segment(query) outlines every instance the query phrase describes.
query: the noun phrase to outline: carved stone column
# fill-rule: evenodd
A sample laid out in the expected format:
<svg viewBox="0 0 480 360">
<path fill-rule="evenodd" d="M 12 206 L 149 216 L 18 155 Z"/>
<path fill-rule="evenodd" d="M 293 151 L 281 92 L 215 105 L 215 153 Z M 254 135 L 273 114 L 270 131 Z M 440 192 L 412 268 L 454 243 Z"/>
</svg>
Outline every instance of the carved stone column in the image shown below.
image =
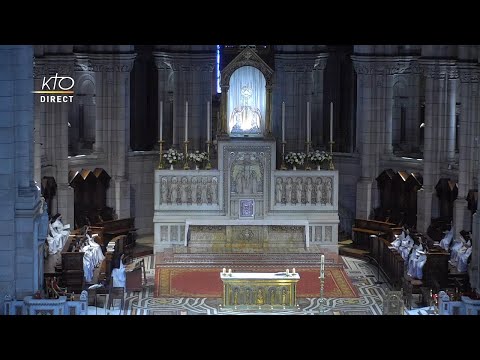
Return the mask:
<svg viewBox="0 0 480 360">
<path fill-rule="evenodd" d="M 229 86 L 227 85 L 222 85 L 221 90 L 222 88 L 220 107 L 220 119 L 218 132 L 218 136 L 222 138 L 227 137 L 228 137 L 228 127 L 227 110 L 228 98 Z"/>
<path fill-rule="evenodd" d="M 48 102 L 38 105 L 40 101 L 40 97 L 35 97 L 36 108 L 44 109 L 44 122 L 46 136 L 43 145 L 48 163 L 52 167 L 42 175 L 49 175 L 54 176 L 57 184 L 57 199 L 53 203 L 51 214 L 60 213 L 65 223 L 74 224 L 73 200 L 73 189 L 69 186 L 68 179 L 68 173 L 69 169 L 68 160 L 68 129 L 69 117 L 72 105 L 72 102 Z M 39 66 L 35 72 L 35 84 L 40 90 L 44 77 L 49 78 L 56 75 L 64 77 L 74 77 L 74 55 L 50 55 L 38 61 Z"/>
<path fill-rule="evenodd" d="M 449 64 L 443 64 L 427 62 L 420 63 L 426 79 L 425 84 L 425 130 L 423 184 L 423 190 L 418 193 L 417 210 L 417 229 L 421 232 L 426 232 L 431 222 L 431 218 L 436 216 L 438 210 L 433 200 L 434 187 L 439 179 L 441 163 L 446 161 L 446 142 L 443 140 L 446 136 L 445 132 L 447 116 L 446 105 L 447 96 L 445 86 L 447 82 L 446 79 Z"/>
<path fill-rule="evenodd" d="M 475 133 L 473 124 L 478 116 L 478 84 L 479 72 L 474 65 L 467 64 L 459 65 L 461 86 L 461 103 L 462 105 L 460 118 L 459 139 L 459 160 L 458 183 L 458 196 L 454 203 L 454 215 L 455 237 L 458 237 L 460 230 L 470 230 L 470 210 L 467 209 L 468 204 L 466 199 L 469 189 L 474 188 L 473 180 L 472 176 L 473 172 L 473 154 L 472 150 L 475 151 L 474 136 Z"/>
<path fill-rule="evenodd" d="M 106 156 L 107 167 L 106 171 L 113 176 L 109 193 L 114 196 L 110 198 L 110 206 L 114 207 L 119 218 L 130 217 L 130 185 L 126 168 L 126 156 L 129 149 L 130 137 L 130 74 L 136 54 L 124 54 L 92 55 L 92 62 L 97 78 L 97 89 L 101 88 L 102 92 L 97 100 L 97 123 L 101 120 L 103 131 L 103 142 L 102 146 Z"/>
<path fill-rule="evenodd" d="M 272 113 L 272 85 L 271 83 L 267 83 L 266 88 L 266 113 L 264 135 L 267 138 L 271 137 L 272 135 L 271 121 Z"/>
</svg>

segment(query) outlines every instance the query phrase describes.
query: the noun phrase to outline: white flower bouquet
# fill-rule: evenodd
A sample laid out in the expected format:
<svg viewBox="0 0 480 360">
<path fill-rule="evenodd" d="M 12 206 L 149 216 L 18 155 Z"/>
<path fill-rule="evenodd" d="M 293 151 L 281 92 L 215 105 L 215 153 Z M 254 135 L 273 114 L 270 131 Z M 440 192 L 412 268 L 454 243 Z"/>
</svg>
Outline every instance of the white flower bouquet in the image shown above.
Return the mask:
<svg viewBox="0 0 480 360">
<path fill-rule="evenodd" d="M 183 160 L 183 153 L 177 151 L 176 149 L 170 148 L 163 156 L 168 164 L 175 164 L 180 161 Z"/>
<path fill-rule="evenodd" d="M 197 150 L 197 151 L 189 153 L 188 156 L 189 161 L 191 161 L 198 165 L 203 163 L 203 162 L 207 161 L 208 157 L 207 156 L 207 152 L 201 152 Z"/>
<path fill-rule="evenodd" d="M 306 154 L 302 152 L 289 152 L 285 157 L 285 161 L 293 166 L 296 166 L 303 165 L 306 157 Z"/>
<path fill-rule="evenodd" d="M 320 165 L 321 163 L 325 161 L 329 161 L 331 159 L 331 155 L 325 151 L 316 150 L 314 151 L 309 153 L 308 155 L 308 159 L 311 163 L 315 163 L 316 165 Z"/>
</svg>

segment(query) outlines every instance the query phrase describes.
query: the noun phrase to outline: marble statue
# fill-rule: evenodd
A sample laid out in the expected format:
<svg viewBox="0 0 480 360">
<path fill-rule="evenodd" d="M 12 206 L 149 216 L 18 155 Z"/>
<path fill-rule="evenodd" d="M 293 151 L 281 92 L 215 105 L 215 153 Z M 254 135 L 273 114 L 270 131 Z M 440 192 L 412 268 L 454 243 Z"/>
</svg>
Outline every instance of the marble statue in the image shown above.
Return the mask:
<svg viewBox="0 0 480 360">
<path fill-rule="evenodd" d="M 309 176 L 306 181 L 306 187 L 305 191 L 306 195 L 306 202 L 307 204 L 311 204 L 312 202 L 312 195 L 313 187 L 312 180 Z"/>
<path fill-rule="evenodd" d="M 201 189 L 201 203 L 204 204 L 208 203 L 207 194 L 208 186 L 207 182 L 207 178 L 205 177 L 202 178 Z"/>
<path fill-rule="evenodd" d="M 255 194 L 257 193 L 258 189 L 258 181 L 256 173 L 252 170 L 250 173 L 250 181 L 251 189 L 250 193 Z"/>
<path fill-rule="evenodd" d="M 211 186 L 211 190 L 212 204 L 217 204 L 218 200 L 217 199 L 218 185 L 218 181 L 216 177 L 213 177 L 212 179 Z"/>
<path fill-rule="evenodd" d="M 316 203 L 317 205 L 322 203 L 322 186 L 323 188 L 322 178 L 318 177 L 316 180 L 315 188 L 316 192 Z"/>
<path fill-rule="evenodd" d="M 237 174 L 236 181 L 236 190 L 237 194 L 243 194 L 244 192 L 244 181 L 245 183 L 244 175 L 243 171 L 241 171 Z"/>
<path fill-rule="evenodd" d="M 296 200 L 297 204 L 301 204 L 302 202 L 303 183 L 303 182 L 302 178 L 298 177 L 296 180 Z"/>
<path fill-rule="evenodd" d="M 186 177 L 183 177 L 181 181 L 180 190 L 181 198 L 181 202 L 182 204 L 186 204 L 188 199 L 188 181 Z"/>
<path fill-rule="evenodd" d="M 191 180 L 191 188 L 190 186 L 191 192 L 191 200 L 192 204 L 196 204 L 198 203 L 197 194 L 197 179 L 196 177 L 192 177 Z"/>
<path fill-rule="evenodd" d="M 282 203 L 283 187 L 282 180 L 281 178 L 277 178 L 276 181 L 275 189 L 276 199 L 276 203 Z"/>
<path fill-rule="evenodd" d="M 167 179 L 166 177 L 162 177 L 161 182 L 161 193 L 162 203 L 165 204 L 167 203 L 168 193 L 168 188 Z"/>
<path fill-rule="evenodd" d="M 170 187 L 170 194 L 171 202 L 172 204 L 176 204 L 178 199 L 178 186 L 177 179 L 176 177 L 172 177 Z"/>
<path fill-rule="evenodd" d="M 285 190 L 286 202 L 287 204 L 291 204 L 292 202 L 292 195 L 293 189 L 292 178 L 288 177 L 287 180 L 287 182 L 285 186 Z"/>
<path fill-rule="evenodd" d="M 325 203 L 328 204 L 333 204 L 332 201 L 332 178 L 328 177 L 326 180 L 325 189 Z"/>
</svg>

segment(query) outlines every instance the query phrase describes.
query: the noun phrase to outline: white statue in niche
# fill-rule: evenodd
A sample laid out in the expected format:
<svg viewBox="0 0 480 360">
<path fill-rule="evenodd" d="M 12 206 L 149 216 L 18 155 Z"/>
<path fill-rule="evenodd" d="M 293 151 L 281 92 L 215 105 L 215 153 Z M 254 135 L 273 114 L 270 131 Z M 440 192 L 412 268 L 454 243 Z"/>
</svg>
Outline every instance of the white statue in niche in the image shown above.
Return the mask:
<svg viewBox="0 0 480 360">
<path fill-rule="evenodd" d="M 181 197 L 181 202 L 182 204 L 186 204 L 187 203 L 188 195 L 188 182 L 186 177 L 183 177 L 181 181 L 180 189 Z"/>
<path fill-rule="evenodd" d="M 307 204 L 311 204 L 312 202 L 312 195 L 313 187 L 312 180 L 309 176 L 306 181 L 306 202 Z"/>
<path fill-rule="evenodd" d="M 327 179 L 326 177 L 325 192 L 325 202 L 328 204 L 332 204 L 332 178 L 328 177 Z"/>
<path fill-rule="evenodd" d="M 287 182 L 285 186 L 286 202 L 287 204 L 291 204 L 292 202 L 292 193 L 293 189 L 292 178 L 288 177 L 287 180 Z"/>
<path fill-rule="evenodd" d="M 253 88 L 249 85 L 243 85 L 241 89 L 240 93 L 242 97 L 242 106 L 234 108 L 230 116 L 229 122 L 230 128 L 230 133 L 234 134 L 237 133 L 259 133 L 260 129 L 261 113 L 259 108 L 253 107 L 249 105 L 250 99 L 253 94 Z"/>
<path fill-rule="evenodd" d="M 170 194 L 171 202 L 172 204 L 176 204 L 178 199 L 178 186 L 177 179 L 176 177 L 172 177 L 171 183 L 170 186 Z"/>
<path fill-rule="evenodd" d="M 162 203 L 165 204 L 167 203 L 168 194 L 167 179 L 166 177 L 162 177 L 161 182 L 161 191 Z"/>
<path fill-rule="evenodd" d="M 197 179 L 196 177 L 192 177 L 191 180 L 191 200 L 192 204 L 197 204 L 198 201 L 197 196 Z"/>
<path fill-rule="evenodd" d="M 321 204 L 322 194 L 322 178 L 318 177 L 316 180 L 315 188 L 316 192 L 316 205 Z"/>
<path fill-rule="evenodd" d="M 239 171 L 237 174 L 236 179 L 236 190 L 237 194 L 243 194 L 244 190 L 244 186 L 245 182 L 244 173 L 243 171 Z"/>
<path fill-rule="evenodd" d="M 201 189 L 201 201 L 202 205 L 204 202 L 205 204 L 208 203 L 207 194 L 208 186 L 207 182 L 207 178 L 205 177 L 202 178 Z"/>
<path fill-rule="evenodd" d="M 301 204 L 302 202 L 303 181 L 299 176 L 296 180 L 296 200 L 297 204 Z"/>
<path fill-rule="evenodd" d="M 211 188 L 212 204 L 216 204 L 218 202 L 217 197 L 218 186 L 218 182 L 216 177 L 213 177 L 212 180 L 211 184 Z"/>
<path fill-rule="evenodd" d="M 282 182 L 282 178 L 277 178 L 275 187 L 276 199 L 276 203 L 282 203 L 283 186 Z"/>
</svg>

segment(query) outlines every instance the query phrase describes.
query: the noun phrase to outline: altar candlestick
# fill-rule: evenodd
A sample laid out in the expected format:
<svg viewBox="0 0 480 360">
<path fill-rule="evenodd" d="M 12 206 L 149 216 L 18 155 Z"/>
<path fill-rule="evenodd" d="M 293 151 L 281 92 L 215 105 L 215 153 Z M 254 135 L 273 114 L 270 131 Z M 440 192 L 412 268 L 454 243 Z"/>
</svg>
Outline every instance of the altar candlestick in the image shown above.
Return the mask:
<svg viewBox="0 0 480 360">
<path fill-rule="evenodd" d="M 185 141 L 188 141 L 188 101 L 186 101 L 185 106 Z"/>
<path fill-rule="evenodd" d="M 207 141 L 209 142 L 211 139 L 211 124 L 210 107 L 210 101 L 208 101 L 207 104 Z"/>
<path fill-rule="evenodd" d="M 223 268 L 222 273 L 225 274 L 226 274 L 226 268 Z"/>
<path fill-rule="evenodd" d="M 331 102 L 330 105 L 330 142 L 333 142 L 333 102 Z"/>
<path fill-rule="evenodd" d="M 320 277 L 323 278 L 324 278 L 325 259 L 323 254 L 321 255 L 320 268 Z"/>
<path fill-rule="evenodd" d="M 282 102 L 282 142 L 285 142 L 285 102 Z"/>
<path fill-rule="evenodd" d="M 310 102 L 307 102 L 307 137 L 306 141 L 309 142 L 311 141 L 311 117 Z"/>
<path fill-rule="evenodd" d="M 159 110 L 160 114 L 159 125 L 159 141 L 162 141 L 163 139 L 163 101 L 160 101 L 160 106 Z"/>
<path fill-rule="evenodd" d="M 296 269 L 294 267 L 292 270 L 292 274 L 295 274 L 296 273 Z"/>
</svg>

